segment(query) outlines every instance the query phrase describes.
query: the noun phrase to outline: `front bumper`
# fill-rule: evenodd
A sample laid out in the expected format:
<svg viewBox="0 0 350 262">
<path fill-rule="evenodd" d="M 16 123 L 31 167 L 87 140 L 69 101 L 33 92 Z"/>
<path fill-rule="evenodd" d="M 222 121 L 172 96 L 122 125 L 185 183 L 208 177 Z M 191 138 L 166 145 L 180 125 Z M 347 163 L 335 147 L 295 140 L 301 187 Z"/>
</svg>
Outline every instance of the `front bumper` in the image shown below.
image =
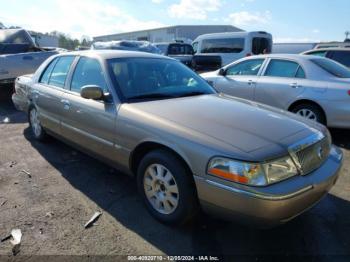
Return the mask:
<svg viewBox="0 0 350 262">
<path fill-rule="evenodd" d="M 305 176 L 297 176 L 287 180 L 265 187 L 250 187 L 232 184 L 231 185 L 225 184 L 215 178 L 203 177 L 195 176 L 195 181 L 200 202 L 203 210 L 216 216 L 226 219 L 233 220 L 237 220 L 242 223 L 254 224 L 265 227 L 269 227 L 284 223 L 297 216 L 317 203 L 321 198 L 327 194 L 338 178 L 343 156 L 341 150 L 333 146 L 329 157 L 321 167 L 315 171 Z"/>
</svg>

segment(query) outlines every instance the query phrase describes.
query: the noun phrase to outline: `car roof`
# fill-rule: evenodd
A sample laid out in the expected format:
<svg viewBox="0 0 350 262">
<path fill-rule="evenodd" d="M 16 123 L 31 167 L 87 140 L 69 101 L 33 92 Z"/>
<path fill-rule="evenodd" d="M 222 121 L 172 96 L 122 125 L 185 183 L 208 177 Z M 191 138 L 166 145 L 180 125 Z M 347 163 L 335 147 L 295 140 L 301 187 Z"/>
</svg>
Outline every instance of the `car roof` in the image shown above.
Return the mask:
<svg viewBox="0 0 350 262">
<path fill-rule="evenodd" d="M 186 45 L 190 45 L 192 44 L 182 42 L 178 42 L 174 41 L 176 42 L 156 42 L 152 44 L 157 45 L 166 45 L 175 44 Z"/>
<path fill-rule="evenodd" d="M 67 56 L 71 55 L 78 56 L 92 56 L 101 58 L 105 60 L 109 59 L 118 58 L 154 58 L 171 59 L 173 59 L 162 55 L 160 55 L 138 51 L 118 50 L 86 50 L 82 51 L 76 51 L 63 53 L 58 55 L 59 56 Z"/>
<path fill-rule="evenodd" d="M 258 55 L 247 57 L 251 59 L 258 58 L 279 58 L 284 59 L 301 60 L 307 60 L 311 59 L 309 58 L 314 56 L 310 56 L 309 56 L 298 54 L 267 54 L 263 55 Z"/>
<path fill-rule="evenodd" d="M 292 54 L 266 54 L 264 55 L 257 55 L 245 57 L 231 63 L 232 64 L 233 63 L 245 61 L 253 59 L 264 59 L 269 58 L 273 59 L 290 60 L 295 61 L 299 63 L 307 63 L 312 59 L 328 59 L 328 58 L 317 56 L 312 55 Z"/>
<path fill-rule="evenodd" d="M 344 48 L 340 47 L 336 47 L 338 48 L 319 48 L 306 51 L 304 53 L 312 52 L 316 52 L 320 51 L 318 52 L 329 51 L 350 51 L 350 48 L 342 47 Z"/>
<path fill-rule="evenodd" d="M 263 35 L 270 38 L 272 37 L 271 34 L 263 31 L 256 31 L 248 32 L 245 31 L 241 32 L 228 32 L 216 33 L 212 33 L 200 35 L 194 40 L 197 41 L 205 39 L 220 38 L 239 37 L 245 37 L 249 35 Z"/>
</svg>

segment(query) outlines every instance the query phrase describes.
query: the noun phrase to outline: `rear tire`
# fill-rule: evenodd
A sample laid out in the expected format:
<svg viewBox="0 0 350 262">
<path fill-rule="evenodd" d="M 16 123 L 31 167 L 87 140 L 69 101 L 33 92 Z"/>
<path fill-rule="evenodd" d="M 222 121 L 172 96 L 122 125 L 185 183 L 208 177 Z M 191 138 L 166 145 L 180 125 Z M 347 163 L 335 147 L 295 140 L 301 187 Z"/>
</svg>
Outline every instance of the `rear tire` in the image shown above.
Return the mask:
<svg viewBox="0 0 350 262">
<path fill-rule="evenodd" d="M 326 119 L 324 114 L 322 110 L 319 106 L 313 104 L 309 104 L 305 103 L 307 104 L 302 104 L 298 105 L 291 110 L 294 113 L 310 120 L 316 121 L 322 124 L 326 124 Z"/>
<path fill-rule="evenodd" d="M 195 186 L 192 175 L 177 156 L 165 150 L 157 150 L 149 152 L 141 161 L 137 173 L 137 184 L 139 193 L 151 215 L 162 223 L 170 225 L 180 225 L 190 221 L 198 213 L 199 207 Z"/>
<path fill-rule="evenodd" d="M 47 136 L 47 135 L 41 124 L 38 113 L 37 109 L 34 106 L 30 108 L 28 114 L 28 119 L 32 133 L 35 139 L 39 141 L 43 141 L 46 140 Z"/>
</svg>

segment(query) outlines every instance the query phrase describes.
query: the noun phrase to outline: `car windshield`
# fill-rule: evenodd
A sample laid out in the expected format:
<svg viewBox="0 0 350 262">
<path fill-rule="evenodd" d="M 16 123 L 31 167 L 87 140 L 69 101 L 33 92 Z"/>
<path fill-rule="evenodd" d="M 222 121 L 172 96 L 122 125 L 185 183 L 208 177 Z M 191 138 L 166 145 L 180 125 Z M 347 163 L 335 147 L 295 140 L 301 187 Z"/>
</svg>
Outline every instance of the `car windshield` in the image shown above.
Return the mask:
<svg viewBox="0 0 350 262">
<path fill-rule="evenodd" d="M 109 72 L 118 92 L 122 99 L 130 102 L 134 102 L 147 99 L 152 100 L 190 96 L 205 94 L 212 94 L 216 92 L 206 81 L 180 62 L 171 59 L 153 58 L 118 58 L 108 60 Z"/>
<path fill-rule="evenodd" d="M 326 71 L 335 76 L 341 78 L 350 78 L 350 70 L 346 67 L 332 60 L 328 59 L 320 59 L 314 58 L 316 59 L 311 59 L 311 61 Z"/>
</svg>

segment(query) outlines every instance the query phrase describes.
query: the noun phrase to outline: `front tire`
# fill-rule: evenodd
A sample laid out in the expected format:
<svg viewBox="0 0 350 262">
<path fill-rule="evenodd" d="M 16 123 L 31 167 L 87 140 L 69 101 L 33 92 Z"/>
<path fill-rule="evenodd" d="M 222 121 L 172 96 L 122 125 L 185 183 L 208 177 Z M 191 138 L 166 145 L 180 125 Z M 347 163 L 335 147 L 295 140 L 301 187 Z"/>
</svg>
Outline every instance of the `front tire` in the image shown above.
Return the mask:
<svg viewBox="0 0 350 262">
<path fill-rule="evenodd" d="M 28 114 L 28 118 L 30 126 L 32 133 L 36 140 L 43 141 L 47 138 L 46 132 L 45 131 L 41 125 L 37 109 L 35 107 L 31 107 Z"/>
<path fill-rule="evenodd" d="M 199 209 L 198 201 L 192 175 L 178 158 L 177 156 L 165 150 L 157 150 L 149 153 L 142 159 L 137 172 L 137 177 L 138 191 L 151 215 L 158 220 L 163 223 L 171 225 L 180 225 L 190 221 L 196 214 Z"/>
</svg>

